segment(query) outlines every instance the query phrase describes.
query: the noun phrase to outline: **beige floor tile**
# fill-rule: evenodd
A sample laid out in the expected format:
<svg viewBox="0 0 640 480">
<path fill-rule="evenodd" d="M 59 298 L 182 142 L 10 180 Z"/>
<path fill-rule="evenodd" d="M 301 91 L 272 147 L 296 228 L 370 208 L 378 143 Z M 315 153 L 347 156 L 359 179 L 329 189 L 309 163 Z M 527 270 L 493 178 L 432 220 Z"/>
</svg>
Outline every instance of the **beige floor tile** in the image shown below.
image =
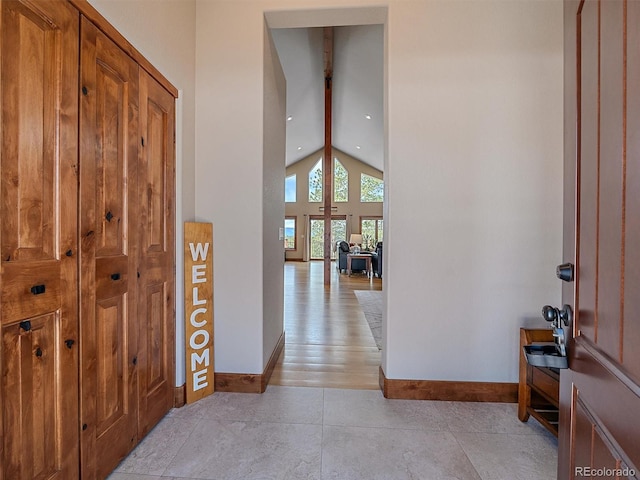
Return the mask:
<svg viewBox="0 0 640 480">
<path fill-rule="evenodd" d="M 557 473 L 557 439 L 550 434 L 532 435 L 504 434 L 469 433 L 454 433 L 456 438 L 483 480 L 555 480 Z"/>
<path fill-rule="evenodd" d="M 106 479 L 109 480 L 191 480 L 193 479 L 174 477 L 157 476 L 153 475 L 135 474 L 123 473 L 115 472 Z"/>
<path fill-rule="evenodd" d="M 261 480 L 268 479 L 291 480 L 318 480 L 322 477 L 320 467 L 322 429 L 321 425 L 248 422 L 237 422 L 201 419 L 192 434 L 166 470 L 164 475 L 200 479 L 231 480 Z"/>
<path fill-rule="evenodd" d="M 179 480 L 177 479 L 173 479 L 170 477 L 153 476 L 141 474 L 135 474 L 115 472 L 108 477 L 107 476 L 107 480 Z"/>
<path fill-rule="evenodd" d="M 442 480 L 447 479 L 480 480 L 479 475 L 451 433 L 414 430 L 329 426 L 324 426 L 323 454 L 322 458 L 323 480 Z"/>
<path fill-rule="evenodd" d="M 264 394 L 252 394 L 217 392 L 212 395 L 192 404 L 171 411 L 169 416 L 185 418 L 204 418 L 226 420 L 291 423 L 321 424 L 323 411 L 323 389 L 315 388 L 276 386 L 269 386 Z"/>
<path fill-rule="evenodd" d="M 181 418 L 165 417 L 121 463 L 115 471 L 119 473 L 128 473 L 150 475 L 161 475 L 185 442 L 198 422 L 197 418 Z"/>
<path fill-rule="evenodd" d="M 531 417 L 525 424 L 517 418 L 517 404 L 503 403 L 459 402 L 443 402 L 446 406 L 446 419 L 448 430 L 454 432 L 536 434 L 543 434 L 547 432 L 541 424 Z"/>
<path fill-rule="evenodd" d="M 393 400 L 385 399 L 381 391 L 330 389 L 325 389 L 325 407 L 324 424 L 329 425 L 413 429 L 442 431 L 447 429 L 446 415 L 447 407 L 443 402 L 404 400 Z"/>
</svg>

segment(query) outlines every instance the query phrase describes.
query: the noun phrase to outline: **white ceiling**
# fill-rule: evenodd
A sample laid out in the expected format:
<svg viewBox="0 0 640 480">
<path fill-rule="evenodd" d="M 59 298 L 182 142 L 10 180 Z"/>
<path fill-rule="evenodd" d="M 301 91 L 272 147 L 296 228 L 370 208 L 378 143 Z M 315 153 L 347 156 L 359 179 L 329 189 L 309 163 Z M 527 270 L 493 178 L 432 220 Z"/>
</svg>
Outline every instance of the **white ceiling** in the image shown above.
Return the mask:
<svg viewBox="0 0 640 480">
<path fill-rule="evenodd" d="M 333 146 L 338 149 L 378 169 L 383 171 L 383 25 L 377 25 L 334 27 L 333 113 Z M 274 41 L 287 81 L 287 115 L 293 118 L 287 122 L 286 161 L 287 166 L 323 148 L 324 142 L 324 95 L 323 28 L 290 28 L 286 29 L 272 29 Z"/>
</svg>

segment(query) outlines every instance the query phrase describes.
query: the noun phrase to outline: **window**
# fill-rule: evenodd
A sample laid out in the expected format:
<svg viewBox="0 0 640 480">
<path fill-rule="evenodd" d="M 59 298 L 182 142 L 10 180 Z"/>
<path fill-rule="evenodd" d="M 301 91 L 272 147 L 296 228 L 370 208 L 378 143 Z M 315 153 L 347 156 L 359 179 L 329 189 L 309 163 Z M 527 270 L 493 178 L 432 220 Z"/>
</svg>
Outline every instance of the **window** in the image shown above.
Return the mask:
<svg viewBox="0 0 640 480">
<path fill-rule="evenodd" d="M 384 185 L 383 180 L 363 173 L 361 175 L 361 202 L 382 202 L 384 194 Z"/>
<path fill-rule="evenodd" d="M 378 242 L 383 240 L 383 219 L 379 217 L 361 217 L 361 231 L 363 238 L 363 243 L 362 247 L 370 250 L 374 249 Z"/>
<path fill-rule="evenodd" d="M 284 242 L 285 250 L 296 250 L 296 217 L 285 217 L 284 228 Z"/>
<path fill-rule="evenodd" d="M 310 234 L 309 238 L 310 244 L 310 260 L 318 260 L 324 258 L 324 219 L 321 217 L 310 217 Z M 331 259 L 336 259 L 336 252 L 334 248 L 337 241 L 346 240 L 346 218 L 343 216 L 333 216 L 331 222 Z"/>
<path fill-rule="evenodd" d="M 333 180 L 334 188 L 334 202 L 348 202 L 348 172 L 346 169 L 337 158 L 334 158 L 334 176 Z"/>
<path fill-rule="evenodd" d="M 295 203 L 297 199 L 296 190 L 297 181 L 296 178 L 296 173 L 285 178 L 285 202 Z"/>
<path fill-rule="evenodd" d="M 309 174 L 309 202 L 322 202 L 323 198 L 323 192 L 322 157 L 318 161 L 310 171 Z"/>
</svg>

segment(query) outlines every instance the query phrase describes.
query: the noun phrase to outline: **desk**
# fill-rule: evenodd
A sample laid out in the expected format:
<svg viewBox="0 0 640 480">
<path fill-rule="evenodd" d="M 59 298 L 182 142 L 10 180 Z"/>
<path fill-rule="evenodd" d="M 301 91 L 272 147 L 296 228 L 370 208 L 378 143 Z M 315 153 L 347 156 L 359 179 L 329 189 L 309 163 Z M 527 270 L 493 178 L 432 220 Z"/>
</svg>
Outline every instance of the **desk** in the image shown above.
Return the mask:
<svg viewBox="0 0 640 480">
<path fill-rule="evenodd" d="M 366 263 L 367 278 L 373 278 L 372 263 L 372 254 L 353 254 L 349 253 L 347 256 L 347 272 L 350 277 L 352 272 L 351 265 L 352 259 L 365 259 Z"/>
</svg>

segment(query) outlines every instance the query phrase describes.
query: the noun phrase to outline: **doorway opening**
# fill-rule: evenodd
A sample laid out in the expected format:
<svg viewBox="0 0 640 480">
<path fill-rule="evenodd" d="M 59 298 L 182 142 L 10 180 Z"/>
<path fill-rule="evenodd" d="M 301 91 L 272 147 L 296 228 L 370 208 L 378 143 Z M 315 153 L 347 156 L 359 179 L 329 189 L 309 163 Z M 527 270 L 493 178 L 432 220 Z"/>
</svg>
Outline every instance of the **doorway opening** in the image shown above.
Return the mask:
<svg viewBox="0 0 640 480">
<path fill-rule="evenodd" d="M 285 347 L 271 378 L 270 384 L 283 385 L 377 389 L 382 355 L 355 291 L 364 290 L 383 295 L 380 276 L 372 278 L 359 272 L 351 276 L 339 266 L 338 242 L 350 240 L 350 235 L 366 236 L 372 257 L 388 223 L 381 221 L 387 208 L 381 199 L 361 198 L 362 178 L 382 182 L 386 150 L 384 69 L 386 8 L 372 7 L 313 11 L 266 12 L 265 19 L 286 78 L 286 171 L 281 181 L 287 185 L 285 216 L 296 227 L 294 241 L 289 240 L 286 257 L 284 268 L 284 315 Z M 326 251 L 325 223 L 328 219 L 318 199 L 310 197 L 308 178 L 322 148 L 325 116 L 321 108 L 325 85 L 322 43 L 314 45 L 325 25 L 336 25 L 332 81 L 343 86 L 362 77 L 370 83 L 355 95 L 335 87 L 333 100 L 334 104 L 331 145 L 333 161 L 348 170 L 348 185 L 339 200 L 332 191 L 330 253 Z M 286 56 L 311 47 L 315 51 L 291 63 L 296 67 L 308 67 L 308 72 L 288 70 Z M 363 60 L 371 57 L 355 53 L 364 46 L 370 50 L 374 73 L 366 70 Z M 321 261 L 326 252 L 331 259 L 330 284 L 326 286 L 327 268 Z M 297 172 L 289 171 L 290 165 L 309 159 L 310 166 Z M 366 167 L 350 170 L 347 162 L 362 162 Z M 374 99 L 368 107 L 357 102 L 368 98 Z M 383 314 L 380 300 L 380 319 Z"/>
</svg>

